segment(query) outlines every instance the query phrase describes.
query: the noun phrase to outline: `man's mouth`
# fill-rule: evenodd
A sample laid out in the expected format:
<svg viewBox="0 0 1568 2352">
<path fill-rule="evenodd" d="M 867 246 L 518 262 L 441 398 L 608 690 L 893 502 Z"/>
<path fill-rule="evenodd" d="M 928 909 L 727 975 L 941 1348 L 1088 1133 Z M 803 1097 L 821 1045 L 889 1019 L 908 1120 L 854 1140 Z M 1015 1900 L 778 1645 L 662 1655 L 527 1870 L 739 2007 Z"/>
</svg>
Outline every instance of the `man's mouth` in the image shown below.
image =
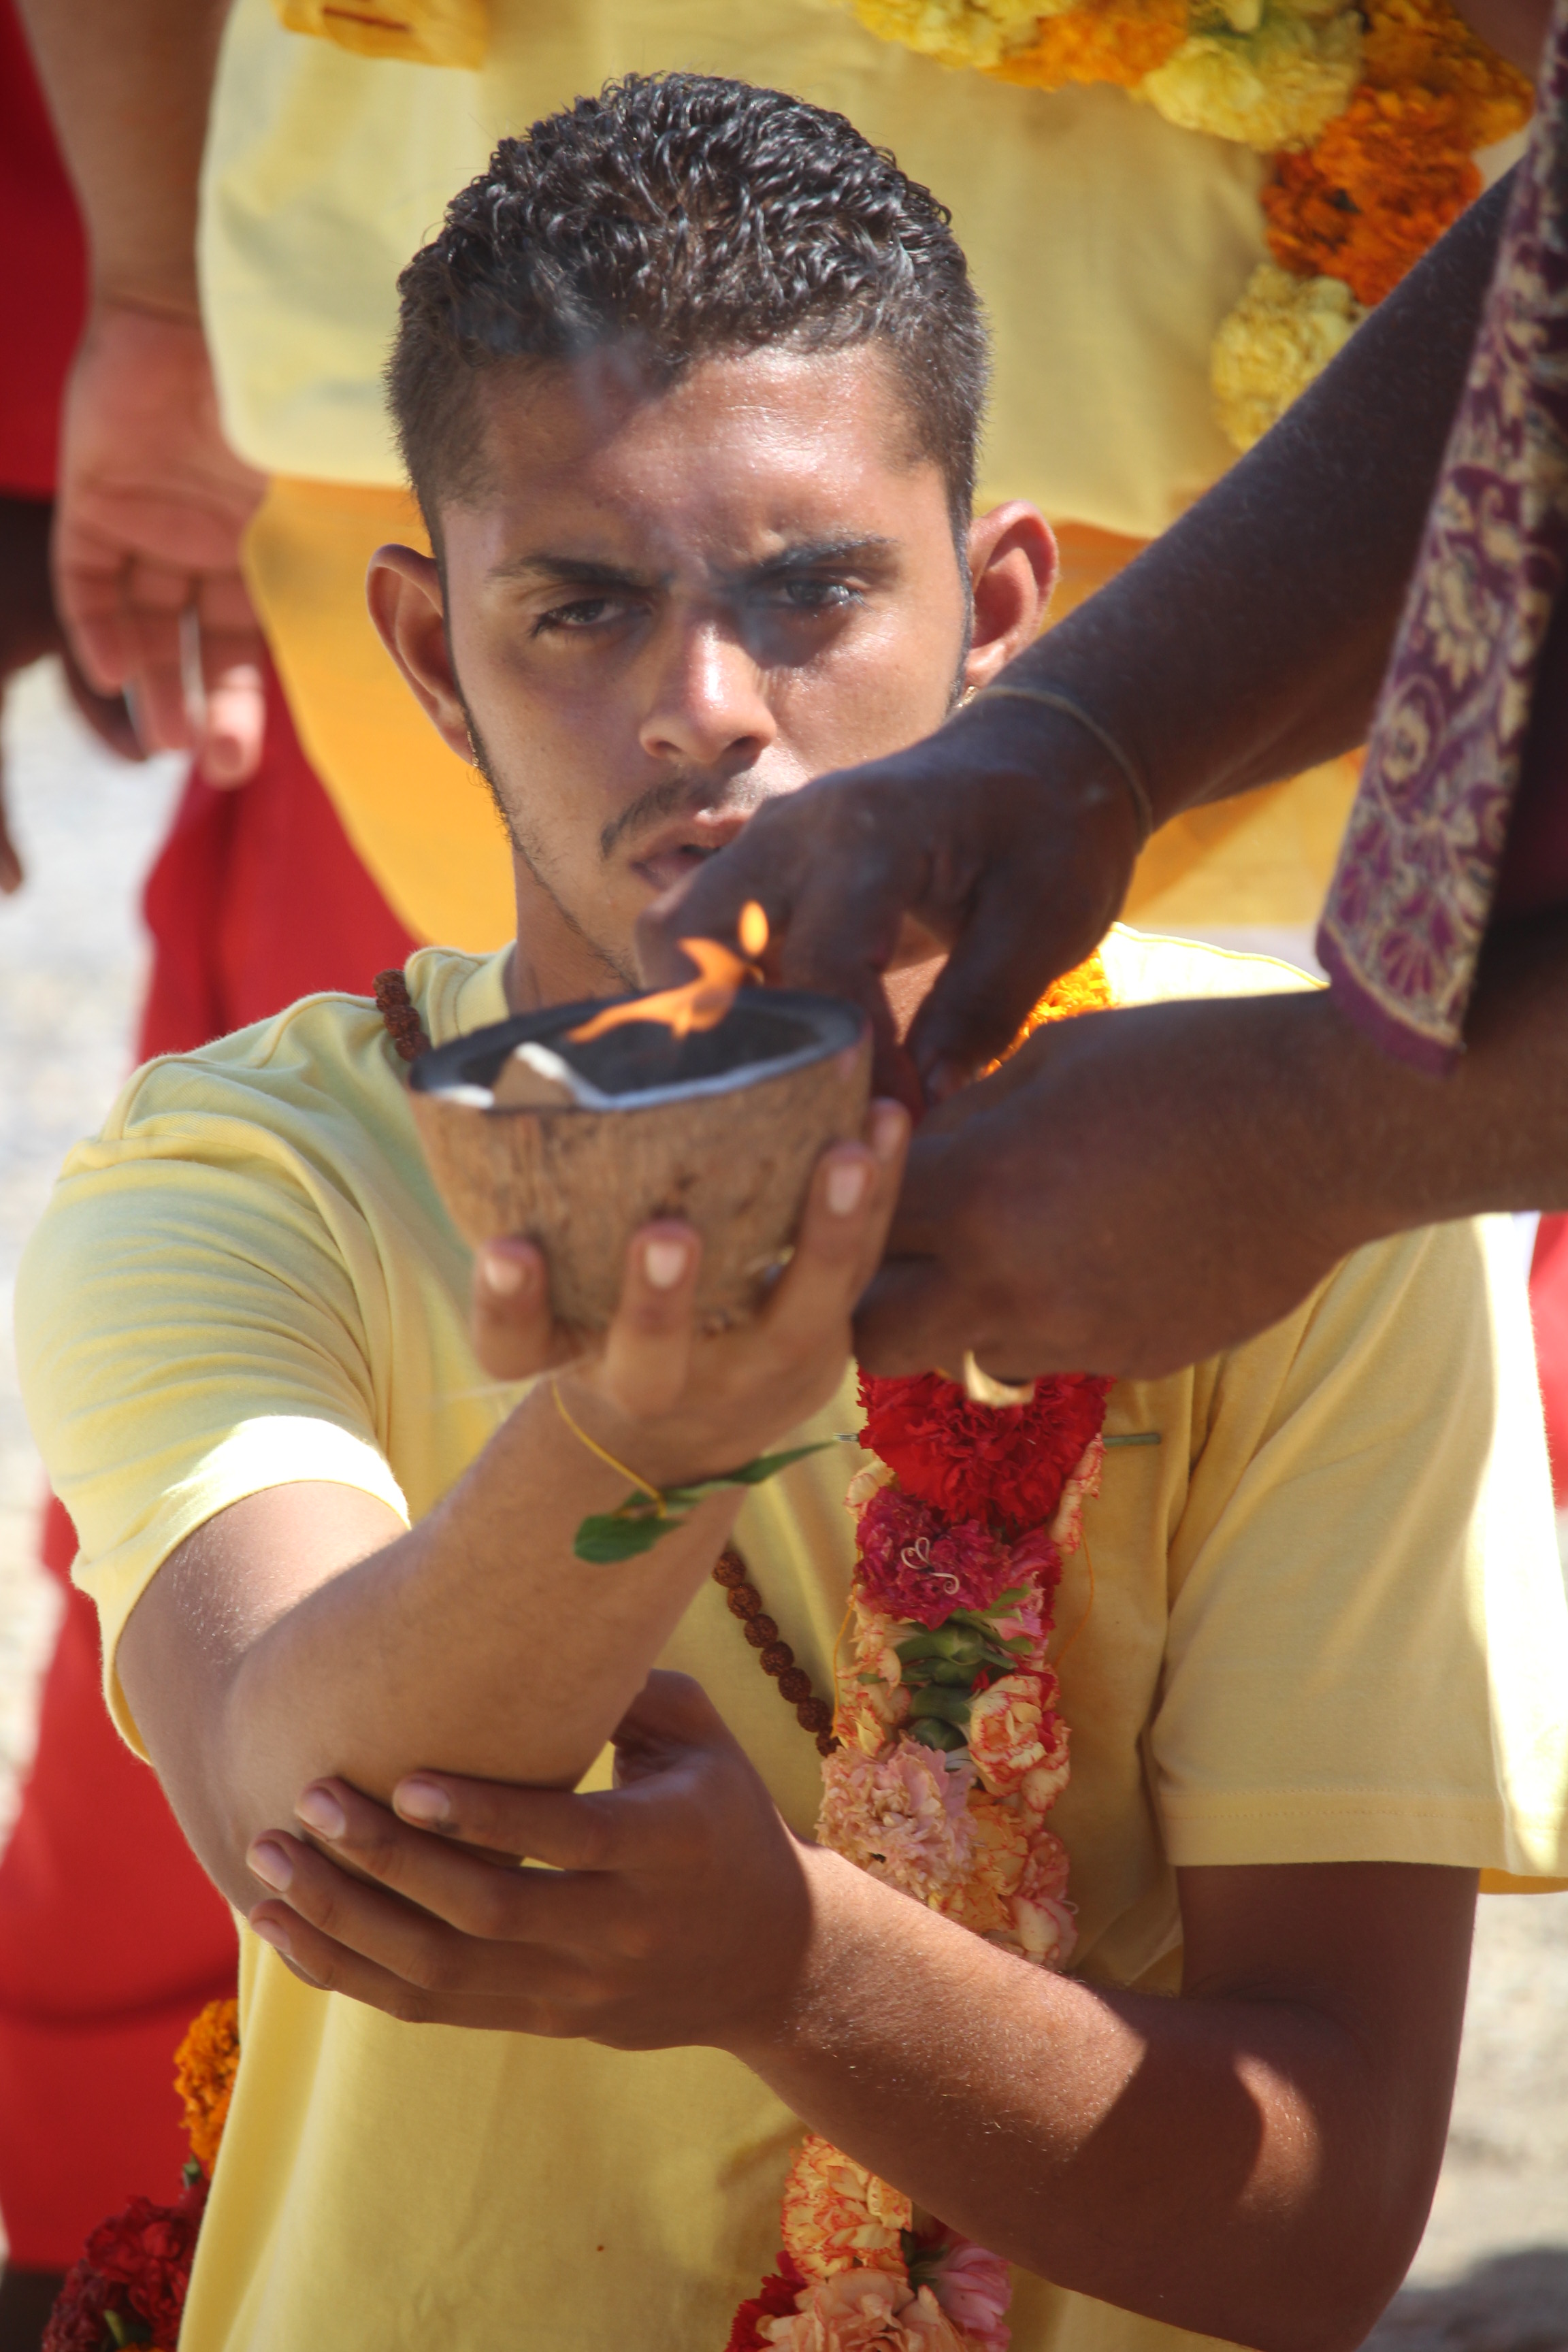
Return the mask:
<svg viewBox="0 0 1568 2352">
<path fill-rule="evenodd" d="M 743 814 L 735 814 L 695 824 L 689 818 L 685 823 L 663 827 L 633 862 L 633 871 L 658 895 L 677 885 L 737 836 L 747 820 Z"/>
</svg>

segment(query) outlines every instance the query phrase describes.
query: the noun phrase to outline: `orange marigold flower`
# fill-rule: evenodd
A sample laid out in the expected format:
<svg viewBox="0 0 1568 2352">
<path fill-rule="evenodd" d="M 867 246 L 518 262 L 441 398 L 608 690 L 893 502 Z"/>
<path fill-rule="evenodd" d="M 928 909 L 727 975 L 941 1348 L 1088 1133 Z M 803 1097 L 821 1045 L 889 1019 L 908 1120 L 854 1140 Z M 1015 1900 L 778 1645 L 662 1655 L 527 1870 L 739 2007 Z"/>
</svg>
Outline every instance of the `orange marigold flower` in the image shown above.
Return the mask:
<svg viewBox="0 0 1568 2352">
<path fill-rule="evenodd" d="M 1170 58 L 1186 37 L 1189 21 L 1188 0 L 1081 0 L 1064 13 L 1041 18 L 1032 43 L 989 69 L 996 79 L 1050 90 L 1070 83 L 1111 83 L 1131 89 Z"/>
<path fill-rule="evenodd" d="M 1275 180 L 1262 194 L 1269 248 L 1281 266 L 1301 277 L 1331 276 L 1349 285 L 1357 300 L 1370 308 L 1384 297 L 1479 192 L 1481 183 L 1461 129 L 1464 109 L 1455 97 L 1418 89 L 1398 92 L 1363 86 L 1306 155 L 1280 155 Z"/>
<path fill-rule="evenodd" d="M 1523 128 L 1533 110 L 1533 92 L 1525 76 L 1479 38 L 1447 0 L 1367 0 L 1363 62 L 1367 85 L 1394 91 L 1420 88 L 1431 94 L 1453 96 L 1460 109 L 1455 135 L 1467 152 L 1489 145 Z"/>
<path fill-rule="evenodd" d="M 239 2055 L 237 2000 L 229 1999 L 209 2002 L 194 2021 L 176 2053 L 175 2087 L 184 2105 L 184 2124 L 194 2158 L 210 2177 L 226 2121 Z"/>
</svg>

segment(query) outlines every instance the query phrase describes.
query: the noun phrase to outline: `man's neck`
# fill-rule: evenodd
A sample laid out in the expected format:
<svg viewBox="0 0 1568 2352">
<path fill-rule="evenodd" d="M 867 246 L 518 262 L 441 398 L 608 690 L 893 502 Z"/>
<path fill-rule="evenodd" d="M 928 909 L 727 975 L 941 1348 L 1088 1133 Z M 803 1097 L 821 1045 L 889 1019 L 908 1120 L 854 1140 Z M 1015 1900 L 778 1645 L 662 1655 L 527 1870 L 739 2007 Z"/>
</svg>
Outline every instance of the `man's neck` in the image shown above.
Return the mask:
<svg viewBox="0 0 1568 2352">
<path fill-rule="evenodd" d="M 616 967 L 602 950 L 587 939 L 521 859 L 516 859 L 517 935 L 507 966 L 505 984 L 509 1005 L 514 1013 L 530 1012 L 549 1004 L 626 994 L 638 983 Z"/>
</svg>

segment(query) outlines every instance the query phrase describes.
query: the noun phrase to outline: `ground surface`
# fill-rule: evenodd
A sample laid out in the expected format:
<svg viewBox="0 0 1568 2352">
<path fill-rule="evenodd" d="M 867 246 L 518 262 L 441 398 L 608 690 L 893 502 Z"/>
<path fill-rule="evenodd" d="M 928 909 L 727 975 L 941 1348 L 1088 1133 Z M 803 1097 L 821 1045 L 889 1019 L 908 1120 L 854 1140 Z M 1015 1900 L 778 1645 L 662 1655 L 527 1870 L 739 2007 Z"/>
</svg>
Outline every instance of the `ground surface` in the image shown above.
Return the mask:
<svg viewBox="0 0 1568 2352">
<path fill-rule="evenodd" d="M 31 1749 L 37 1675 L 53 1633 L 55 1597 L 32 1561 L 40 1477 L 16 1393 L 8 1309 L 17 1255 L 66 1148 L 102 1116 L 125 1066 L 144 951 L 135 911 L 140 886 L 178 782 L 174 763 L 132 772 L 95 751 L 62 707 L 52 674 L 37 671 L 13 698 L 5 726 L 10 794 L 31 878 L 24 897 L 0 903 L 0 1838 L 10 1819 L 16 1777 Z M 1466 2038 L 1447 2158 L 1431 2224 L 1406 2288 L 1372 2341 L 1379 2352 L 1568 2352 L 1568 1895 L 1482 1903 Z M 1268 938 L 1276 951 L 1300 953 L 1296 942 Z"/>
</svg>

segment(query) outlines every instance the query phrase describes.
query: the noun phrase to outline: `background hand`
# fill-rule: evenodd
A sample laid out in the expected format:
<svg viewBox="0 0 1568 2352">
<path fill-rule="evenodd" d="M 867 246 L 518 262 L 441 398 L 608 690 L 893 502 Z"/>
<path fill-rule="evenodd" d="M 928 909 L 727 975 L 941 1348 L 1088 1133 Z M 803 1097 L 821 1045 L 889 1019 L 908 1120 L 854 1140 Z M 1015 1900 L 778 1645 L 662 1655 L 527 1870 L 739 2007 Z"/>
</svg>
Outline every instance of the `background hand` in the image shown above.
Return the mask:
<svg viewBox="0 0 1568 2352">
<path fill-rule="evenodd" d="M 257 1905 L 250 1925 L 314 1982 L 407 2021 L 599 2041 L 621 2049 L 723 2044 L 786 1997 L 805 1948 L 810 1922 L 804 1852 L 782 1822 L 762 1780 L 695 1681 L 656 1671 L 616 1732 L 616 1789 L 582 1796 L 421 1772 L 398 1785 L 395 1814 L 334 1779 L 306 1790 L 297 1811 L 311 1839 L 269 1831 L 249 1849 L 252 1874 L 280 1894 Z M 551 1872 L 518 1868 L 524 1859 L 557 1865 Z"/>
<path fill-rule="evenodd" d="M 689 977 L 678 940 L 698 933 L 735 942 L 742 907 L 753 898 L 764 907 L 773 937 L 763 962 L 770 981 L 851 999 L 871 1018 L 878 1044 L 877 1086 L 915 1106 L 921 1089 L 939 1099 L 1005 1049 L 1051 981 L 1089 954 L 1121 908 L 1139 844 L 1136 819 L 1125 782 L 1086 730 L 1038 705 L 983 698 L 928 739 L 883 761 L 820 780 L 760 808 L 737 840 L 643 915 L 638 952 L 650 981 Z M 883 982 L 886 971 L 952 950 L 900 1053 Z"/>
<path fill-rule="evenodd" d="M 999 1072 L 945 1102 L 917 1131 L 884 1263 L 857 1312 L 856 1351 L 868 1370 L 889 1375 L 957 1364 L 971 1348 L 986 1371 L 1005 1379 L 1068 1370 L 1154 1379 L 1253 1335 L 1285 1314 L 1363 1237 L 1352 1223 L 1364 1205 L 1357 1166 L 1377 1149 L 1362 1113 L 1324 1110 L 1336 1058 L 1381 1060 L 1343 1024 L 1326 995 L 1314 993 L 1150 1006 L 1085 1016 L 1039 1031 Z"/>
<path fill-rule="evenodd" d="M 263 712 L 260 634 L 239 569 L 240 538 L 264 488 L 264 478 L 236 457 L 222 437 L 205 341 L 196 320 L 104 301 L 91 314 L 67 394 L 54 562 L 60 611 L 83 671 L 100 691 L 127 688 L 143 750 L 196 748 L 203 775 L 213 783 L 237 784 L 253 772 L 259 756 Z M 200 695 L 191 693 L 182 640 L 182 615 L 199 630 Z"/>
</svg>

